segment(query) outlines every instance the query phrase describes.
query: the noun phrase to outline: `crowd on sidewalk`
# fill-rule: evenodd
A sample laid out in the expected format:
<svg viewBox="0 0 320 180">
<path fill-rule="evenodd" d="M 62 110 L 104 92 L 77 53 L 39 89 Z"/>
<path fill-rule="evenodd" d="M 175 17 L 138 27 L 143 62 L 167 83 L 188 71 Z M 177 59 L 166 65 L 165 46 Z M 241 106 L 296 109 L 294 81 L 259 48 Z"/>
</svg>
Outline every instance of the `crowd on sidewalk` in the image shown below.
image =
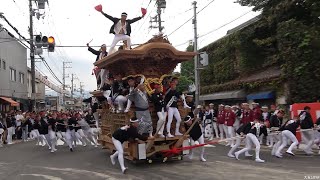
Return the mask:
<svg viewBox="0 0 320 180">
<path fill-rule="evenodd" d="M 91 111 L 60 111 L 62 112 L 54 111 L 24 112 L 17 110 L 19 111 L 11 111 L 7 113 L 2 113 L 0 116 L 0 145 L 2 148 L 3 144 L 10 145 L 16 142 L 34 140 L 38 141 L 36 145 L 48 146 L 50 151 L 55 153 L 58 140 L 62 141 L 69 146 L 71 152 L 79 141 L 82 145 L 86 146 L 88 142 L 97 147 L 97 141 L 99 129 L 98 126 L 98 120 L 95 119 Z"/>
</svg>

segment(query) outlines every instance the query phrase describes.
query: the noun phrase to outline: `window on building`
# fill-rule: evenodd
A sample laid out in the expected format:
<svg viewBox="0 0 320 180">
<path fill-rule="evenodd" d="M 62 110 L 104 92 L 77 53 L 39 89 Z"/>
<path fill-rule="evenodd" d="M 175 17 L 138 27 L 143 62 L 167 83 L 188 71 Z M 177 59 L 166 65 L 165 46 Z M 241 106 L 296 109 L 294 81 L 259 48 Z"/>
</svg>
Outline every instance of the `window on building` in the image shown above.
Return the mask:
<svg viewBox="0 0 320 180">
<path fill-rule="evenodd" d="M 6 69 L 6 62 L 4 61 L 2 61 L 2 67 L 5 71 Z"/>
<path fill-rule="evenodd" d="M 24 84 L 24 74 L 23 73 L 19 73 L 19 82 L 22 84 Z"/>
<path fill-rule="evenodd" d="M 10 68 L 10 80 L 12 81 L 16 81 L 16 70 L 12 68 Z"/>
</svg>

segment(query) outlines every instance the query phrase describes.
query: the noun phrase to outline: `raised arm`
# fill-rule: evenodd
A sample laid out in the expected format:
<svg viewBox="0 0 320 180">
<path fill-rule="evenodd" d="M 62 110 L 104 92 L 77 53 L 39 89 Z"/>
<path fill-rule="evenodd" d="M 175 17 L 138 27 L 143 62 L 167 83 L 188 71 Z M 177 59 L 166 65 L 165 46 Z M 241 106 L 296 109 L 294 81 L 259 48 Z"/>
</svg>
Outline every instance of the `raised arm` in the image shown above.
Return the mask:
<svg viewBox="0 0 320 180">
<path fill-rule="evenodd" d="M 89 51 L 94 54 L 97 55 L 101 54 L 100 53 L 100 51 L 95 50 L 88 45 L 90 44 L 87 44 L 88 50 Z"/>
<path fill-rule="evenodd" d="M 143 18 L 141 17 L 138 17 L 134 18 L 126 21 L 130 24 L 135 23 L 137 21 Z"/>
<path fill-rule="evenodd" d="M 110 20 L 115 23 L 115 22 L 119 20 L 119 19 L 111 16 L 107 14 L 102 11 L 101 12 L 104 16 Z"/>
</svg>

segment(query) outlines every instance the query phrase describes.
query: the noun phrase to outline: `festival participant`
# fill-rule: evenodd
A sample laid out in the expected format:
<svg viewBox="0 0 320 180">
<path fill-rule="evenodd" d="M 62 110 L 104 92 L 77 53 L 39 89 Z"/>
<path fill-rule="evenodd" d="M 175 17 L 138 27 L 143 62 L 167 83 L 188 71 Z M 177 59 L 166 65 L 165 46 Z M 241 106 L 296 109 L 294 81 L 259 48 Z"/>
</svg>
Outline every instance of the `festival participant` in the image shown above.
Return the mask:
<svg viewBox="0 0 320 180">
<path fill-rule="evenodd" d="M 132 19 L 127 19 L 127 13 L 123 12 L 120 19 L 118 18 L 113 17 L 105 13 L 101 10 L 101 13 L 107 18 L 113 22 L 113 24 L 110 29 L 110 33 L 114 34 L 115 35 L 112 43 L 109 50 L 109 55 L 113 53 L 116 45 L 119 41 L 126 41 L 127 43 L 127 49 L 130 49 L 131 47 L 131 40 L 130 36 L 131 32 L 131 24 L 141 19 L 146 15 L 144 14 L 140 17 L 139 17 Z"/>
<path fill-rule="evenodd" d="M 157 126 L 156 130 L 157 130 L 159 138 L 160 137 L 165 137 L 163 134 L 167 114 L 165 106 L 164 97 L 164 95 L 161 90 L 161 86 L 159 84 L 155 84 L 154 87 L 155 91 L 154 92 L 151 96 L 151 100 L 154 104 L 155 113 L 156 111 L 157 113 L 158 119 Z"/>
<path fill-rule="evenodd" d="M 198 141 L 200 145 L 201 144 L 204 144 L 204 138 L 201 127 L 200 126 L 198 122 L 194 122 L 197 123 L 194 125 L 189 133 L 190 137 L 191 146 L 195 145 L 195 141 Z M 188 115 L 184 120 L 185 129 L 188 130 L 191 126 L 195 120 L 193 117 Z M 205 162 L 206 162 L 206 159 L 204 157 L 204 152 L 205 148 L 203 145 L 201 148 L 200 159 L 200 161 Z M 190 151 L 189 158 L 192 159 L 193 159 L 193 150 L 191 149 Z"/>
<path fill-rule="evenodd" d="M 136 86 L 135 79 L 135 78 L 131 76 L 127 78 L 127 82 L 128 86 L 129 94 L 134 90 Z M 126 108 L 124 112 L 126 113 L 129 112 L 130 108 L 132 104 L 132 102 L 127 96 L 128 101 L 127 99 L 127 104 Z"/>
<path fill-rule="evenodd" d="M 177 105 L 178 99 L 182 98 L 181 95 L 181 93 L 176 90 L 176 85 L 175 83 L 171 83 L 171 85 L 170 89 L 168 89 L 165 95 L 165 100 L 166 106 L 168 113 L 168 120 L 166 129 L 167 131 L 167 136 L 170 137 L 174 137 L 171 133 L 171 125 L 173 118 L 174 116 L 176 120 L 175 135 L 175 136 L 182 135 L 179 130 L 180 129 L 181 117 L 178 108 L 178 103 Z M 190 107 L 186 105 L 185 99 L 181 99 L 184 101 L 185 105 L 183 106 L 188 107 Z"/>
<path fill-rule="evenodd" d="M 51 118 L 49 119 L 48 120 L 48 130 L 49 138 L 51 146 L 51 153 L 53 153 L 58 150 L 55 148 L 56 146 L 57 141 L 56 136 L 56 132 L 57 115 L 56 113 L 53 113 Z"/>
<path fill-rule="evenodd" d="M 227 105 L 225 107 L 225 124 L 224 126 L 227 130 L 226 135 L 227 133 L 227 138 L 234 138 L 235 134 L 235 131 L 233 126 L 235 122 L 235 119 L 236 117 L 234 113 L 231 109 L 231 106 Z M 231 145 L 229 146 L 233 147 L 235 142 L 234 143 L 234 139 L 231 140 L 227 142 L 229 143 L 226 145 Z"/>
<path fill-rule="evenodd" d="M 15 121 L 14 121 L 12 116 L 9 112 L 9 115 L 8 113 L 6 118 L 7 130 L 7 143 L 8 145 L 13 144 L 12 139 L 13 134 L 15 129 Z"/>
<path fill-rule="evenodd" d="M 152 121 L 149 109 L 149 102 L 147 93 L 145 89 L 144 84 L 139 84 L 129 95 L 129 99 L 133 102 L 135 103 L 135 109 L 136 117 L 140 119 L 138 129 L 139 134 L 145 134 L 145 133 L 149 134 L 150 137 L 152 137 L 153 130 Z"/>
<path fill-rule="evenodd" d="M 319 148 L 320 149 L 320 117 L 319 117 L 316 122 L 315 127 L 316 125 L 318 129 L 319 129 L 316 133 L 315 143 L 315 145 L 316 143 Z M 320 150 L 319 150 L 318 154 L 320 154 Z"/>
<path fill-rule="evenodd" d="M 249 108 L 249 104 L 247 103 L 242 103 L 243 109 L 241 123 L 243 124 L 247 124 L 249 122 L 253 122 L 254 118 L 253 117 L 253 111 Z"/>
<path fill-rule="evenodd" d="M 0 119 L 0 147 L 3 147 L 3 140 L 2 139 L 5 128 L 5 127 L 1 120 L 3 119 Z"/>
<path fill-rule="evenodd" d="M 269 111 L 267 106 L 262 106 L 261 108 L 262 112 L 261 116 L 262 120 L 262 122 L 265 122 L 265 124 L 270 124 L 270 120 L 271 114 Z M 270 145 L 270 137 L 268 134 L 266 145 L 270 147 L 273 147 L 271 146 Z M 261 136 L 259 140 L 260 142 L 261 144 L 262 142 L 263 136 Z M 267 126 L 268 133 L 270 133 L 270 131 L 271 131 L 269 126 Z"/>
<path fill-rule="evenodd" d="M 73 149 L 72 142 L 75 142 L 75 147 L 76 145 L 76 141 L 75 128 L 78 124 L 77 125 L 77 121 L 74 117 L 70 117 L 68 118 L 67 115 L 63 115 L 62 119 L 69 119 L 67 120 L 67 124 L 66 139 L 67 143 L 71 152 L 73 152 Z"/>
<path fill-rule="evenodd" d="M 101 129 L 96 126 L 96 122 L 93 115 L 92 116 L 92 111 L 89 109 L 86 113 L 84 118 L 87 123 L 88 123 L 90 127 L 90 131 L 89 131 L 92 136 L 92 137 L 95 142 L 95 144 L 99 145 L 98 144 L 97 141 L 99 132 L 100 130 Z"/>
<path fill-rule="evenodd" d="M 251 129 L 252 123 L 250 122 L 246 124 L 242 124 L 236 131 L 236 137 L 235 135 L 236 142 L 234 146 L 232 147 L 228 153 L 228 156 L 232 158 L 235 158 L 234 153 L 240 145 L 242 141 L 243 142 L 245 140 L 244 136 L 249 133 L 250 129 Z M 252 157 L 252 156 L 247 150 L 245 153 L 246 158 L 247 157 Z"/>
<path fill-rule="evenodd" d="M 97 61 L 107 56 L 108 54 L 106 50 L 107 50 L 107 49 L 105 44 L 101 45 L 100 49 L 98 50 L 100 51 L 95 50 L 89 46 L 89 43 L 87 43 L 88 51 L 89 51 L 98 57 L 96 57 L 96 61 Z M 105 69 L 101 69 L 99 73 L 100 77 L 100 83 L 99 87 L 102 88 L 104 84 L 106 77 L 108 73 L 109 72 Z M 98 84 L 98 74 L 96 74 L 97 82 Z"/>
<path fill-rule="evenodd" d="M 46 146 L 44 145 L 47 144 L 50 151 L 51 150 L 52 150 L 50 142 L 50 138 L 48 128 L 49 124 L 48 126 L 47 118 L 45 114 L 46 113 L 42 111 L 38 114 L 40 115 L 35 118 L 38 118 L 40 123 L 40 130 L 39 130 L 42 143 L 42 146 Z"/>
<path fill-rule="evenodd" d="M 222 104 L 220 104 L 218 108 L 218 110 L 217 121 L 220 133 L 220 136 L 221 140 L 224 139 L 224 130 L 225 116 L 224 105 Z"/>
<path fill-rule="evenodd" d="M 305 106 L 307 107 L 304 107 L 304 111 L 302 111 L 299 115 L 299 119 L 301 120 L 300 127 L 301 125 L 301 130 L 303 130 L 301 133 L 303 142 L 306 144 L 306 149 L 305 147 L 304 152 L 308 155 L 309 155 L 313 154 L 312 149 L 313 144 L 315 139 L 314 134 L 315 133 L 313 129 L 311 128 L 314 128 L 314 125 L 311 114 L 310 113 L 311 108 L 309 106 Z"/>
<path fill-rule="evenodd" d="M 214 110 L 214 105 L 215 104 L 211 103 L 209 105 L 209 110 L 212 116 L 212 129 L 213 127 L 212 132 L 213 130 L 212 137 L 208 140 L 213 140 L 213 137 L 219 138 L 219 135 L 217 121 L 217 113 L 215 109 Z"/>
<path fill-rule="evenodd" d="M 110 157 L 112 164 L 115 165 L 115 158 L 119 157 L 118 158 L 122 173 L 125 173 L 127 169 L 128 168 L 124 166 L 124 158 L 123 153 L 124 155 L 124 150 L 123 143 L 126 141 L 139 139 L 143 141 L 146 141 L 148 138 L 139 134 L 137 128 L 139 125 L 139 119 L 138 119 L 135 117 L 134 117 L 130 119 L 130 126 L 126 126 L 122 127 L 114 132 L 112 135 L 112 141 L 117 151 L 113 154 Z M 153 139 L 153 137 L 149 137 L 149 139 Z"/>
<path fill-rule="evenodd" d="M 282 124 L 284 114 L 284 110 L 281 109 L 276 111 L 276 114 L 272 115 L 270 118 L 270 127 L 271 131 L 270 136 L 271 134 L 270 141 L 270 147 L 274 146 L 273 147 L 271 154 L 274 155 L 275 155 L 276 150 L 278 149 L 281 144 L 281 135 L 279 134 L 271 133 L 278 130 L 279 130 Z M 274 141 L 276 143 L 273 145 Z"/>
<path fill-rule="evenodd" d="M 113 110 L 115 110 L 115 105 L 118 105 L 118 110 L 117 108 L 116 112 L 119 113 L 124 111 L 124 105 L 127 101 L 127 99 L 124 95 L 125 90 L 124 83 L 122 80 L 122 76 L 120 74 L 116 74 L 118 75 L 115 75 L 115 81 L 111 75 L 109 78 L 109 83 L 106 89 L 110 91 L 111 92 L 109 97 L 107 97 L 108 104 L 112 107 Z M 104 87 L 103 89 L 105 89 Z"/>
<path fill-rule="evenodd" d="M 248 123 L 248 126 L 250 126 L 250 129 L 247 135 L 246 136 L 246 146 L 242 150 L 235 152 L 235 156 L 238 161 L 239 159 L 239 155 L 250 150 L 252 148 L 252 144 L 254 144 L 256 148 L 255 149 L 255 153 L 256 153 L 255 157 L 255 161 L 261 163 L 265 162 L 264 160 L 260 159 L 260 144 L 257 137 L 259 137 L 262 133 L 266 136 L 268 135 L 267 132 L 266 126 L 264 124 L 260 124 L 260 123 L 257 119 L 252 123 Z"/>
<path fill-rule="evenodd" d="M 233 112 L 235 113 L 236 117 L 234 125 L 235 130 L 239 129 L 240 125 L 241 118 L 242 112 L 240 108 L 236 105 L 234 105 L 231 107 Z"/>
<path fill-rule="evenodd" d="M 67 126 L 66 128 L 67 120 L 67 116 L 65 114 L 61 114 L 61 118 L 57 119 L 57 127 L 56 125 L 57 132 L 56 134 L 58 139 L 59 139 L 65 143 L 66 144 L 67 144 L 66 137 Z"/>
<path fill-rule="evenodd" d="M 75 133 L 74 146 L 76 146 L 76 142 L 79 141 L 81 142 L 84 147 L 87 146 L 86 139 L 85 141 L 86 137 L 83 131 L 81 126 L 81 122 L 82 118 L 80 113 L 78 112 L 76 113 L 75 113 L 74 117 L 76 121 L 76 125 L 74 127 L 75 129 Z"/>
<path fill-rule="evenodd" d="M 90 127 L 89 123 L 83 118 L 79 118 L 81 119 L 77 121 L 77 122 L 81 128 L 83 133 L 82 137 L 84 141 L 85 140 L 89 140 L 90 143 L 96 147 L 97 147 L 97 143 L 94 139 L 94 133 Z"/>
<path fill-rule="evenodd" d="M 41 125 L 40 124 L 40 118 L 41 120 L 40 116 L 36 115 L 33 115 L 30 117 L 34 118 L 34 122 L 32 126 L 32 130 L 33 129 L 30 134 L 32 135 L 29 135 L 33 138 L 31 139 L 35 139 L 36 137 L 37 141 L 36 145 L 40 145 L 40 141 L 41 142 L 42 142 L 42 138 L 40 134 Z M 43 146 L 44 144 L 41 143 Z"/>
<path fill-rule="evenodd" d="M 295 119 L 289 120 L 284 124 L 284 125 L 279 128 L 279 131 L 283 131 L 281 133 L 282 140 L 281 140 L 282 142 L 280 146 L 277 150 L 275 154 L 276 157 L 281 158 L 282 158 L 282 156 L 281 152 L 287 145 L 288 140 L 290 140 L 292 142 L 286 153 L 292 156 L 296 155 L 292 152 L 292 149 L 297 146 L 299 142 L 298 141 L 296 137 L 296 131 L 297 129 L 300 125 L 300 120 L 297 119 L 297 117 L 293 118 Z"/>
<path fill-rule="evenodd" d="M 254 102 L 252 103 L 253 109 L 253 119 L 257 119 L 260 120 L 262 115 L 262 111 L 259 105 L 259 103 Z"/>
</svg>

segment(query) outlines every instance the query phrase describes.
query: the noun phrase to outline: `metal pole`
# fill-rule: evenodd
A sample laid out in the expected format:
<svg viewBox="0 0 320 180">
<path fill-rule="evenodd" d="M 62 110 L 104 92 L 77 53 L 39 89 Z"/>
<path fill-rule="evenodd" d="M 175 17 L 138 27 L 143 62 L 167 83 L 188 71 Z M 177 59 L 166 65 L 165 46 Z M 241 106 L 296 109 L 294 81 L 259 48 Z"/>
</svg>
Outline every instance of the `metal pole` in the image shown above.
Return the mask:
<svg viewBox="0 0 320 180">
<path fill-rule="evenodd" d="M 33 15 L 32 4 L 32 0 L 29 0 L 29 11 L 30 25 L 29 29 L 30 39 L 30 50 L 31 68 L 31 78 L 32 94 L 34 97 L 34 99 L 32 103 L 33 110 L 37 109 L 36 108 L 36 94 L 35 89 L 36 91 L 35 82 L 35 57 L 34 52 L 33 35 Z"/>
<path fill-rule="evenodd" d="M 73 98 L 73 86 L 74 74 L 72 74 L 71 81 L 71 98 Z"/>
<path fill-rule="evenodd" d="M 198 65 L 198 54 L 197 43 L 198 39 L 197 34 L 197 19 L 196 14 L 197 16 L 196 7 L 197 2 L 195 0 L 192 4 L 194 9 L 194 17 L 193 21 L 194 27 L 194 52 L 196 52 L 197 53 L 194 58 L 194 62 L 195 80 L 195 84 L 196 88 L 195 93 L 195 104 L 196 106 L 199 105 L 200 87 L 200 81 Z"/>
<path fill-rule="evenodd" d="M 161 19 L 161 11 L 160 2 L 161 1 L 157 0 L 157 8 L 158 18 L 158 22 L 159 34 L 163 33 L 162 32 Z"/>
</svg>

